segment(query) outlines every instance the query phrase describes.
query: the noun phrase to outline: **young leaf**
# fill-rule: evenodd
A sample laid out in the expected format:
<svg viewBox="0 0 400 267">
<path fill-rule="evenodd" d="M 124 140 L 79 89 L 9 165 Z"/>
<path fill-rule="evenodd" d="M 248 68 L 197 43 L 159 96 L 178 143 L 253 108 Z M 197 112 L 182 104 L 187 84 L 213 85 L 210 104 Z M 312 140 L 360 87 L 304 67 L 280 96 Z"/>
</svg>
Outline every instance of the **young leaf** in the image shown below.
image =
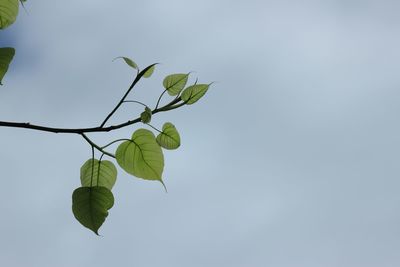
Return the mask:
<svg viewBox="0 0 400 267">
<path fill-rule="evenodd" d="M 110 190 L 111 190 L 114 185 L 116 181 L 117 175 L 117 169 L 111 161 L 104 160 L 100 162 L 99 160 L 95 159 L 88 159 L 82 166 L 80 170 L 80 175 L 81 183 L 83 187 L 91 187 L 100 186 L 105 187 Z M 91 174 L 93 169 L 93 175 Z"/>
<path fill-rule="evenodd" d="M 163 84 L 164 88 L 167 90 L 169 95 L 174 96 L 178 95 L 183 89 L 185 86 L 187 82 L 189 74 L 173 74 L 165 77 Z"/>
<path fill-rule="evenodd" d="M 152 115 L 152 112 L 150 108 L 146 107 L 144 112 L 141 113 L 140 118 L 141 116 L 141 121 L 144 123 L 150 123 Z"/>
<path fill-rule="evenodd" d="M 8 27 L 15 22 L 16 19 L 18 14 L 19 8 L 19 1 L 17 0 L 1 0 L 0 3 L 0 29 L 4 29 Z"/>
<path fill-rule="evenodd" d="M 90 229 L 98 236 L 98 230 L 101 226 L 105 220 L 108 215 L 108 210 L 111 209 L 114 203 L 114 198 L 112 192 L 108 189 L 104 187 L 81 187 L 76 189 L 73 193 L 72 198 L 72 207 L 73 213 L 76 219 L 84 226 Z"/>
<path fill-rule="evenodd" d="M 136 63 L 134 61 L 127 57 L 118 57 L 113 60 L 114 61 L 115 59 L 119 59 L 119 58 L 123 59 L 126 63 L 126 64 L 135 69 L 138 69 L 138 67 Z"/>
<path fill-rule="evenodd" d="M 2 85 L 2 80 L 8 69 L 9 65 L 11 62 L 15 54 L 15 50 L 16 49 L 7 47 L 5 48 L 0 48 L 0 85 Z"/>
<path fill-rule="evenodd" d="M 155 69 L 155 65 L 154 65 L 150 67 L 143 75 L 144 78 L 149 78 L 153 73 Z"/>
<path fill-rule="evenodd" d="M 186 88 L 183 92 L 181 96 L 182 100 L 186 102 L 187 105 L 189 105 L 193 104 L 199 100 L 207 91 L 210 85 L 208 84 L 196 84 Z"/>
<path fill-rule="evenodd" d="M 162 182 L 162 174 L 164 166 L 164 157 L 161 148 L 157 143 L 154 134 L 150 131 L 146 129 L 139 129 L 134 132 L 130 141 L 126 141 L 120 144 L 115 155 L 118 163 L 125 171 L 137 177 L 149 180 L 158 180 Z"/>
<path fill-rule="evenodd" d="M 163 125 L 163 127 L 162 132 L 157 136 L 156 140 L 159 145 L 164 148 L 167 149 L 171 150 L 176 149 L 180 146 L 180 136 L 178 132 L 173 124 L 169 122 L 168 122 Z"/>
</svg>

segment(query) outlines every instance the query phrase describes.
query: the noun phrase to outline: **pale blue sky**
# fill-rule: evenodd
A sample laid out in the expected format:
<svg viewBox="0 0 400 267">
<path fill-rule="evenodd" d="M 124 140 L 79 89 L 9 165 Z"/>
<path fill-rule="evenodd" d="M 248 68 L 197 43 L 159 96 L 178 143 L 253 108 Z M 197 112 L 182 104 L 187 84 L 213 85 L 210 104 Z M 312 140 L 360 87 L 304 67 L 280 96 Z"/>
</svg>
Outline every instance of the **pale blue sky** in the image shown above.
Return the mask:
<svg viewBox="0 0 400 267">
<path fill-rule="evenodd" d="M 0 189 L 2 216 L 0 223 L 0 266 L 65 267 L 142 266 L 187 267 L 392 267 L 400 265 L 399 164 L 400 60 L 400 2 L 387 0 L 375 1 L 257 1 L 126 1 L 36 1 L 26 3 L 27 13 L 21 12 L 17 23 L 0 34 L 0 46 L 12 45 L 17 48 L 17 54 L 0 90 L 0 119 L 66 127 L 96 126 L 113 107 L 131 82 L 131 70 L 121 62 L 110 62 L 117 56 L 130 56 L 141 66 L 161 61 L 152 79 L 141 82 L 133 98 L 152 104 L 162 90 L 162 79 L 169 73 L 194 71 L 200 82 L 218 81 L 198 104 L 154 117 L 153 124 L 160 127 L 165 121 L 172 121 L 181 132 L 182 146 L 178 151 L 165 152 L 166 164 L 164 178 L 169 190 L 167 195 L 159 184 L 133 178 L 120 170 L 114 192 L 116 202 L 98 237 L 75 221 L 71 211 L 71 193 L 79 184 L 79 168 L 90 156 L 90 147 L 77 136 L 50 134 L 18 129 L 1 129 L 0 154 L 2 185 Z M 109 135 L 90 135 L 101 144 L 115 137 L 129 137 L 135 128 L 127 128 Z M 141 108 L 126 105 L 112 120 L 118 122 L 134 117 Z"/>
</svg>

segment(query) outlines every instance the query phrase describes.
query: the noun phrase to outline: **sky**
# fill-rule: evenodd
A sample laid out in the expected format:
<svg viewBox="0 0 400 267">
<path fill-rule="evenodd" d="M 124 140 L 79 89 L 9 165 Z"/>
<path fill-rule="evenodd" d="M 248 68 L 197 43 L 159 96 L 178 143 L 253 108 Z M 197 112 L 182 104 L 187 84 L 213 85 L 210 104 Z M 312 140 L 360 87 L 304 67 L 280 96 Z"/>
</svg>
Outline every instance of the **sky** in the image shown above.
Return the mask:
<svg viewBox="0 0 400 267">
<path fill-rule="evenodd" d="M 132 81 L 134 72 L 121 61 L 111 62 L 117 56 L 129 56 L 143 68 L 151 63 L 160 62 L 151 79 L 141 81 L 130 98 L 154 105 L 162 89 L 162 80 L 167 74 L 192 72 L 190 82 L 215 82 L 202 100 L 194 105 L 153 116 L 152 124 L 160 128 L 165 121 L 173 122 L 181 134 L 181 149 L 165 152 L 164 180 L 168 188 L 167 194 L 159 183 L 138 179 L 118 170 L 118 180 L 114 188 L 115 204 L 97 236 L 76 221 L 71 210 L 71 193 L 80 185 L 79 168 L 91 155 L 90 147 L 78 136 L 8 128 L 0 129 L 1 164 L 0 209 L 0 266 L 63 267 L 143 266 L 238 267 L 391 267 L 400 265 L 399 161 L 400 149 L 398 115 L 400 111 L 400 49 L 400 2 L 387 0 L 233 1 L 154 0 L 150 1 L 41 1 L 27 1 L 14 25 L 0 33 L 0 47 L 11 46 L 16 47 L 16 55 L 0 89 L 0 120 L 26 122 L 57 127 L 86 127 L 98 125 L 115 105 Z M 90 134 L 101 145 L 118 138 L 128 138 L 141 124 L 107 134 Z M 142 108 L 133 104 L 121 107 L 110 123 L 122 122 L 137 117 Z"/>
</svg>

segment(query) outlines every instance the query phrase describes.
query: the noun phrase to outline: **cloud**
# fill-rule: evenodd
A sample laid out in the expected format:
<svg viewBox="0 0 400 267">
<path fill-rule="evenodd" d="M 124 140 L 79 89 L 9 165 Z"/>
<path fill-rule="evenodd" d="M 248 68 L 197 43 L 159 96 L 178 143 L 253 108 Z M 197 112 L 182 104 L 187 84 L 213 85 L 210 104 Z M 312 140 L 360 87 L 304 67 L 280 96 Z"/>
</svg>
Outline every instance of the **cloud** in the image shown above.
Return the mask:
<svg viewBox="0 0 400 267">
<path fill-rule="evenodd" d="M 7 87 L 2 87 L 0 111 L 4 119 L 68 127 L 97 125 L 130 83 L 132 71 L 120 62 L 110 62 L 115 56 L 130 56 L 141 66 L 162 61 L 151 80 L 143 82 L 134 93 L 137 99 L 152 103 L 162 90 L 161 81 L 169 73 L 190 71 L 202 81 L 218 81 L 198 104 L 152 118 L 159 127 L 166 121 L 172 121 L 181 132 L 182 146 L 178 151 L 166 154 L 165 180 L 170 191 L 166 195 L 158 184 L 135 179 L 120 172 L 115 191 L 116 204 L 101 231 L 104 237 L 99 239 L 75 222 L 70 209 L 70 194 L 79 184 L 79 167 L 90 155 L 89 147 L 76 136 L 55 135 L 2 128 L 1 154 L 3 183 L 1 207 L 4 211 L 0 246 L 1 264 L 7 266 L 99 266 L 133 264 L 144 266 L 343 266 L 378 266 L 399 264 L 396 205 L 399 201 L 397 155 L 399 149 L 397 120 L 399 98 L 397 69 L 399 60 L 398 3 L 394 1 L 252 1 L 232 3 L 227 1 L 161 1 L 138 3 L 130 1 L 99 2 L 74 0 L 66 2 L 28 2 L 28 14 L 22 12 L 15 27 L 17 33 L 5 32 L 0 42 L 18 45 L 15 69 L 8 74 Z M 138 108 L 130 106 L 121 110 L 114 121 L 130 118 Z M 124 129 L 112 136 L 130 136 L 133 129 Z M 93 135 L 101 143 L 109 140 L 104 135 Z"/>
</svg>

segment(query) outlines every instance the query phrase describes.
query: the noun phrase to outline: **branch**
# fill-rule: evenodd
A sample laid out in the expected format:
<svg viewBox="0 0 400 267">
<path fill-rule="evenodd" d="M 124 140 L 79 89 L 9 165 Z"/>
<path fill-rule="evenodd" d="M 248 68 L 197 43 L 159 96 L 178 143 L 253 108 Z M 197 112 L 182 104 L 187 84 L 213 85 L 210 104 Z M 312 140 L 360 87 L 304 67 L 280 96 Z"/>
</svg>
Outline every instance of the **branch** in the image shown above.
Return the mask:
<svg viewBox="0 0 400 267">
<path fill-rule="evenodd" d="M 40 125 L 30 124 L 29 122 L 19 123 L 21 122 L 16 122 L 0 121 L 0 127 L 22 128 L 55 133 L 67 133 L 78 134 L 82 135 L 83 133 L 98 132 L 109 132 L 115 130 L 137 123 L 141 121 L 140 117 L 123 123 L 105 127 L 103 126 L 84 128 L 61 128 L 49 127 Z M 180 96 L 179 98 L 175 99 L 166 105 L 160 108 L 155 109 L 151 112 L 154 114 L 171 110 L 178 108 L 181 105 L 174 105 L 181 100 Z M 111 117 L 114 112 L 110 113 Z"/>
<path fill-rule="evenodd" d="M 106 151 L 100 147 L 86 136 L 83 132 L 82 134 L 81 134 L 84 139 L 93 147 L 91 148 L 95 148 L 104 154 L 109 156 L 113 158 L 115 158 L 115 155 Z"/>
<path fill-rule="evenodd" d="M 153 64 L 149 66 L 145 68 L 145 69 L 138 73 L 136 77 L 129 88 L 128 89 L 124 96 L 123 96 L 119 102 L 115 107 L 107 116 L 100 126 L 102 128 L 111 117 L 118 109 L 123 103 L 126 98 L 129 94 L 133 88 L 137 83 L 143 76 L 146 72 L 156 64 Z"/>
</svg>

